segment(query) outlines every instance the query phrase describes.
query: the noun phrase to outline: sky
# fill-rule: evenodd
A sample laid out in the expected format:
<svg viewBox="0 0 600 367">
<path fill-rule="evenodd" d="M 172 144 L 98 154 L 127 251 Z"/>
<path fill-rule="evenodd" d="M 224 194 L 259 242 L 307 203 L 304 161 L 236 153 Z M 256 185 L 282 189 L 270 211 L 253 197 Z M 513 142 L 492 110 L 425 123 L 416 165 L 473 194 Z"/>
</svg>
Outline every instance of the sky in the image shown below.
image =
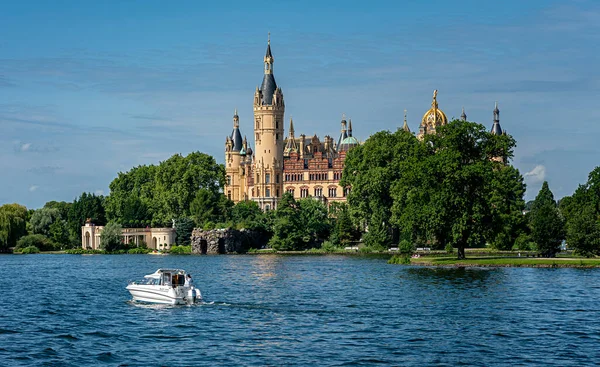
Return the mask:
<svg viewBox="0 0 600 367">
<path fill-rule="evenodd" d="M 205 152 L 223 163 L 225 138 L 231 132 L 234 109 L 238 109 L 241 131 L 252 142 L 252 103 L 255 88 L 261 83 L 268 31 L 271 35 L 275 77 L 286 101 L 286 131 L 291 116 L 297 134 L 339 137 L 341 114 L 352 119 L 354 136 L 363 141 L 377 131 L 401 128 L 405 108 L 410 129 L 416 131 L 423 115 L 430 107 L 433 90 L 437 89 L 439 106 L 449 118 L 460 116 L 463 105 L 469 119 L 491 128 L 495 101 L 499 104 L 501 126 L 518 141 L 513 162 L 527 182 L 526 200 L 533 199 L 546 179 L 556 198 L 570 195 L 600 163 L 600 68 L 600 1 L 507 0 L 501 1 L 273 1 L 269 2 L 201 1 L 25 1 L 0 2 L 0 204 L 16 202 L 37 209 L 50 200 L 71 201 L 84 192 L 109 195 L 109 184 L 118 174 L 141 164 L 156 164 L 177 153 Z"/>
</svg>

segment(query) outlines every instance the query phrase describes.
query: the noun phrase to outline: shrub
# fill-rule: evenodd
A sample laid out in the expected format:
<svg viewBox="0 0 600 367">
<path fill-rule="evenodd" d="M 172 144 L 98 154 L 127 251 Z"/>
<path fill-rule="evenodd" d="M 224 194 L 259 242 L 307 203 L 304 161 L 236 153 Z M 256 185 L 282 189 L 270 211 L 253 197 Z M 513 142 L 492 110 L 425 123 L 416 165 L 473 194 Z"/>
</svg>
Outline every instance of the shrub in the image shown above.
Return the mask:
<svg viewBox="0 0 600 367">
<path fill-rule="evenodd" d="M 447 244 L 445 247 L 445 251 L 449 254 L 452 254 L 454 251 L 454 249 L 452 245 L 451 244 Z"/>
<path fill-rule="evenodd" d="M 72 248 L 74 249 L 69 249 L 65 251 L 65 253 L 70 254 L 80 254 L 78 255 L 85 254 L 105 254 L 106 252 L 102 250 L 89 250 L 81 248 Z"/>
<path fill-rule="evenodd" d="M 29 235 L 22 237 L 19 239 L 15 248 L 15 252 L 18 252 L 28 247 L 36 247 L 40 251 L 52 251 L 56 249 L 56 245 L 49 239 L 45 236 L 40 234 L 32 234 L 34 235 Z"/>
<path fill-rule="evenodd" d="M 411 263 L 410 258 L 409 256 L 401 255 L 394 255 L 389 261 L 388 259 L 388 264 L 399 264 L 406 265 Z"/>
<path fill-rule="evenodd" d="M 135 248 L 130 249 L 126 252 L 129 254 L 146 254 L 152 251 L 144 247 L 137 247 Z"/>
<path fill-rule="evenodd" d="M 177 246 L 172 246 L 170 250 L 168 251 L 172 254 L 191 254 L 191 246 L 179 246 L 175 245 Z"/>
<path fill-rule="evenodd" d="M 406 240 L 401 240 L 398 246 L 398 250 L 400 254 L 408 255 L 410 256 L 414 251 L 414 247 L 412 243 L 410 241 Z"/>
<path fill-rule="evenodd" d="M 35 246 L 28 246 L 24 248 L 21 251 L 22 254 L 35 254 L 40 252 L 40 250 Z"/>
</svg>

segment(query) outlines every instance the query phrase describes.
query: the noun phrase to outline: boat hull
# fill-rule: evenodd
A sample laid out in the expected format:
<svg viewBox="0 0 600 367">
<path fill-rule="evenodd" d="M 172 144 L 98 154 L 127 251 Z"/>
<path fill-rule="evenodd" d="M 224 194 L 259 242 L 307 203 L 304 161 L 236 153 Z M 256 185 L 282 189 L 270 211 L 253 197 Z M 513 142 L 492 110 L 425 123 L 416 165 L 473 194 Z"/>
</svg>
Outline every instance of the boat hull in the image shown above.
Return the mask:
<svg viewBox="0 0 600 367">
<path fill-rule="evenodd" d="M 181 289 L 166 286 L 162 286 L 140 285 L 132 284 L 126 287 L 131 294 L 134 301 L 137 301 L 151 303 L 175 305 L 188 303 L 186 296 L 188 291 Z"/>
</svg>

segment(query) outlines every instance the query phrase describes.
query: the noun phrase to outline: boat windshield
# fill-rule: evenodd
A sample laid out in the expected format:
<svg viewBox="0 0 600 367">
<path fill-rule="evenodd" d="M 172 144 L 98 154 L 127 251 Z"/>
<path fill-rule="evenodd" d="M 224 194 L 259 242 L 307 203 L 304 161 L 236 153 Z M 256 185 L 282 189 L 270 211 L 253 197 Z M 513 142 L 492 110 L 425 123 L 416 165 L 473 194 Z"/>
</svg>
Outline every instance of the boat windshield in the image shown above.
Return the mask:
<svg viewBox="0 0 600 367">
<path fill-rule="evenodd" d="M 152 278 L 147 278 L 144 284 L 151 285 L 160 285 L 160 279 Z"/>
</svg>

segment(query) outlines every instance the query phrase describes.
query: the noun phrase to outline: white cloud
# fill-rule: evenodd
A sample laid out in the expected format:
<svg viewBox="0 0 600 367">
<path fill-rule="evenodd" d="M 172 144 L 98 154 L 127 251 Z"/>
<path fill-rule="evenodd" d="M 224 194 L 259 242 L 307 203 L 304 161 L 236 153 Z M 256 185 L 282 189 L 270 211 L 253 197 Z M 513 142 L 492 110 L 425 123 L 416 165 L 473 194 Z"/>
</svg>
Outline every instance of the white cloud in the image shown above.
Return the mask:
<svg viewBox="0 0 600 367">
<path fill-rule="evenodd" d="M 28 151 L 30 148 L 32 144 L 30 143 L 23 143 L 22 145 L 21 143 L 20 150 L 24 152 L 24 151 Z"/>
<path fill-rule="evenodd" d="M 533 183 L 540 182 L 544 181 L 544 180 L 546 176 L 546 167 L 543 165 L 537 165 L 530 171 L 524 174 L 524 175 L 528 180 L 529 181 Z"/>
<path fill-rule="evenodd" d="M 99 189 L 95 191 L 94 194 L 99 196 L 104 195 L 104 190 Z"/>
<path fill-rule="evenodd" d="M 34 185 L 33 185 L 29 187 L 29 191 L 32 192 L 36 191 L 39 187 L 40 186 Z"/>
</svg>

